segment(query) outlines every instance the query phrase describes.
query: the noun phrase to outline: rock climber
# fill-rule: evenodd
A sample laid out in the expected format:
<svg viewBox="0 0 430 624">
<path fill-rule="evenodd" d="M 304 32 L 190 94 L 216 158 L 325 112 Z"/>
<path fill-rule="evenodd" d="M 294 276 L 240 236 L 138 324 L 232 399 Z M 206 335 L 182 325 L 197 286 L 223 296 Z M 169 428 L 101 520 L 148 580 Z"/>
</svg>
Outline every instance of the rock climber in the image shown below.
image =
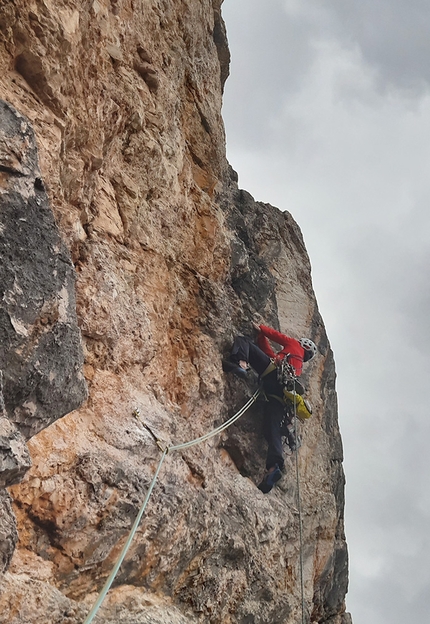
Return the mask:
<svg viewBox="0 0 430 624">
<path fill-rule="evenodd" d="M 264 493 L 268 493 L 281 478 L 284 465 L 281 428 L 286 413 L 286 402 L 284 392 L 284 386 L 278 380 L 278 365 L 285 359 L 291 366 L 296 377 L 301 376 L 303 363 L 307 362 L 317 354 L 317 348 L 314 342 L 307 338 L 297 340 L 262 324 L 253 323 L 253 327 L 258 331 L 257 345 L 248 336 L 237 336 L 234 341 L 229 360 L 223 360 L 223 371 L 233 373 L 246 380 L 250 366 L 259 375 L 267 401 L 264 408 L 263 433 L 268 445 L 266 464 L 266 473 L 258 488 Z M 278 343 L 282 348 L 277 354 L 273 349 L 268 340 Z M 304 389 L 300 381 L 295 380 L 297 394 L 302 394 Z"/>
</svg>

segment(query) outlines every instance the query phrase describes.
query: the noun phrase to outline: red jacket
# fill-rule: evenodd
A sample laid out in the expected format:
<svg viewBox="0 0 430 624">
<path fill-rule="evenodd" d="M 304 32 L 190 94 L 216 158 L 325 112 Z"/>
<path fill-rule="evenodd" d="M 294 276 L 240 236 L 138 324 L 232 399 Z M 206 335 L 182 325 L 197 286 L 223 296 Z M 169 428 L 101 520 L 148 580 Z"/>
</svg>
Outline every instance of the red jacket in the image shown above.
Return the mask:
<svg viewBox="0 0 430 624">
<path fill-rule="evenodd" d="M 261 350 L 270 357 L 275 359 L 277 361 L 281 361 L 289 354 L 288 361 L 293 367 L 297 376 L 300 376 L 302 372 L 302 366 L 305 353 L 304 349 L 296 339 L 287 336 L 267 326 L 260 325 L 260 332 L 258 335 L 257 343 Z M 268 339 L 269 339 L 283 347 L 281 351 L 277 353 L 275 353 L 270 344 Z"/>
</svg>

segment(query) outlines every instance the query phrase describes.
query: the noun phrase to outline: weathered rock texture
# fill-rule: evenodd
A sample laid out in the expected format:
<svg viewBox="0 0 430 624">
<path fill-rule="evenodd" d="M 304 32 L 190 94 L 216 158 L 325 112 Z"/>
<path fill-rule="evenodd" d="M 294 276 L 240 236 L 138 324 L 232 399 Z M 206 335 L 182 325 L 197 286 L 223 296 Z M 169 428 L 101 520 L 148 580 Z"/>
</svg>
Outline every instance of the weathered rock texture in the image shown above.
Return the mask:
<svg viewBox="0 0 430 624">
<path fill-rule="evenodd" d="M 0 290 L 1 294 L 0 321 L 0 487 L 9 486 L 20 481 L 31 464 L 25 440 L 81 404 L 86 396 L 86 384 L 82 373 L 83 357 L 80 333 L 77 323 L 75 304 L 74 269 L 69 253 L 60 236 L 39 171 L 34 133 L 28 121 L 15 108 L 0 100 Z M 1 571 L 7 565 L 14 550 L 16 535 L 10 504 L 3 505 L 1 529 L 8 537 L 0 540 L 2 557 Z M 2 501 L 7 501 L 8 493 L 2 492 Z"/>
<path fill-rule="evenodd" d="M 80 334 L 76 317 L 74 279 L 74 270 L 69 253 L 61 239 L 39 171 L 34 133 L 27 120 L 13 108 L 4 102 L 0 102 L 0 204 L 1 222 L 0 245 L 0 277 L 2 304 L 0 311 L 0 331 L 2 347 L 0 354 L 0 369 L 4 372 L 3 393 L 5 407 L 10 419 L 27 439 L 58 418 L 78 407 L 86 396 L 86 386 L 82 371 L 83 358 Z"/>
<path fill-rule="evenodd" d="M 237 187 L 235 176 L 226 162 L 220 99 L 229 59 L 219 0 L 10 0 L 2 3 L 0 96 L 32 122 L 39 147 L 42 173 L 34 176 L 33 197 L 47 188 L 55 218 L 76 269 L 76 310 L 83 342 L 89 397 L 83 407 L 65 416 L 31 438 L 29 446 L 33 464 L 21 483 L 11 488 L 20 539 L 0 592 L 0 621 L 17 624 L 42 622 L 76 624 L 82 622 L 120 551 L 161 455 L 142 420 L 166 443 L 181 442 L 206 433 L 236 411 L 256 385 L 223 375 L 220 363 L 236 331 L 251 332 L 251 321 L 257 317 L 296 336 L 310 335 L 319 345 L 319 355 L 308 367 L 306 380 L 315 415 L 303 429 L 300 456 L 304 541 L 304 574 L 307 621 L 316 624 L 350 624 L 344 603 L 347 581 L 347 554 L 343 528 L 343 494 L 342 447 L 337 424 L 334 362 L 312 289 L 309 263 L 299 228 L 290 215 L 253 199 Z M 300 620 L 299 544 L 294 463 L 289 457 L 286 476 L 267 497 L 255 488 L 264 471 L 264 445 L 261 434 L 261 409 L 259 405 L 223 435 L 188 450 L 168 456 L 139 531 L 96 622 L 181 623 L 185 622 L 294 624 Z M 74 407 L 68 399 L 70 377 L 64 376 L 64 398 L 47 391 L 58 413 L 17 409 L 13 393 L 7 394 L 7 415 L 25 435 L 31 435 Z M 56 284 L 73 284 L 64 249 L 58 239 L 55 248 L 65 267 Z M 27 352 L 34 330 L 26 318 L 18 317 L 15 333 L 24 325 L 29 335 L 21 350 Z M 39 220 L 32 215 L 33 231 L 40 231 L 49 210 L 45 202 Z M 69 342 L 59 336 L 57 343 L 69 358 Z M 36 361 L 48 371 L 44 350 Z M 73 293 L 68 292 L 69 315 L 74 305 Z M 64 311 L 56 294 L 58 315 Z M 8 372 L 8 384 L 19 380 Z M 27 271 L 35 271 L 30 256 Z M 139 406 L 140 420 L 132 415 Z"/>
</svg>

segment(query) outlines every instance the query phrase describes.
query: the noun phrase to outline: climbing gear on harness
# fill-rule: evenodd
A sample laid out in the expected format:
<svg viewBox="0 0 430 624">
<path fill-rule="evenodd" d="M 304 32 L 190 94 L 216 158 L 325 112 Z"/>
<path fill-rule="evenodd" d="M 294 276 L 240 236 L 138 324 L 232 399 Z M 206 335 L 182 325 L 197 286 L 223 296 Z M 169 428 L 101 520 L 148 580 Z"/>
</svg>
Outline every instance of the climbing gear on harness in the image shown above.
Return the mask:
<svg viewBox="0 0 430 624">
<path fill-rule="evenodd" d="M 290 423 L 285 423 L 281 430 L 281 434 L 286 438 L 288 446 L 293 453 L 301 447 L 301 437 L 297 433 L 293 422 L 288 422 Z"/>
<path fill-rule="evenodd" d="M 314 342 L 311 340 L 307 338 L 302 338 L 298 341 L 302 347 L 306 351 L 310 352 L 311 354 L 308 360 L 312 359 L 316 354 L 317 352 L 317 348 Z"/>
<path fill-rule="evenodd" d="M 294 369 L 292 365 L 288 362 L 288 358 L 290 354 L 286 354 L 288 355 L 280 361 L 277 365 L 277 379 L 280 384 L 285 387 L 291 385 L 294 381 L 296 377 Z"/>
<path fill-rule="evenodd" d="M 275 464 L 274 470 L 266 474 L 262 481 L 257 488 L 265 494 L 270 492 L 275 484 L 281 479 L 282 473 L 278 465 L 279 464 Z"/>
<path fill-rule="evenodd" d="M 144 501 L 138 513 L 131 530 L 112 571 L 106 581 L 99 595 L 97 600 L 88 614 L 83 624 L 91 624 L 112 584 L 130 546 L 141 520 L 158 477 L 162 465 L 167 454 L 172 451 L 185 449 L 207 440 L 226 429 L 240 418 L 256 401 L 261 391 L 260 386 L 245 405 L 235 414 L 224 423 L 210 432 L 200 437 L 185 443 L 171 446 L 167 446 L 164 450 L 151 483 Z M 140 413 L 139 410 L 134 410 L 133 414 L 136 418 Z M 154 438 L 156 436 L 150 430 L 148 426 L 145 426 Z"/>
<path fill-rule="evenodd" d="M 304 394 L 306 390 L 304 385 L 296 378 L 293 366 L 287 362 L 288 354 L 282 361 L 278 362 L 272 359 L 265 371 L 261 374 L 260 379 L 262 380 L 275 370 L 277 371 L 277 380 L 280 385 L 290 391 L 294 390 L 300 395 Z M 282 402 L 282 398 L 275 395 L 268 395 L 273 396 Z"/>
<path fill-rule="evenodd" d="M 284 437 L 288 446 L 293 453 L 301 447 L 301 438 L 298 434 L 296 430 L 295 421 L 294 406 L 292 402 L 288 401 L 279 429 L 281 437 Z"/>
</svg>

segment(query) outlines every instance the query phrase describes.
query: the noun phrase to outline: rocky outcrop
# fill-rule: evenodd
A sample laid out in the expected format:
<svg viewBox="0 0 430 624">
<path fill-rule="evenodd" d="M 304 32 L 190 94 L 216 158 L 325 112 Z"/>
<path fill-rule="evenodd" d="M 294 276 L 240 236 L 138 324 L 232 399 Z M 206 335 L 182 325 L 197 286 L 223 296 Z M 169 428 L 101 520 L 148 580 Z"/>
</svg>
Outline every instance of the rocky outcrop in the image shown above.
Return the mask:
<svg viewBox="0 0 430 624">
<path fill-rule="evenodd" d="M 38 166 L 34 133 L 28 121 L 12 107 L 4 102 L 0 102 L 0 204 L 1 218 L 0 255 L 3 261 L 0 267 L 0 280 L 2 291 L 2 305 L 0 309 L 0 326 L 2 349 L 0 356 L 0 368 L 4 375 L 3 389 L 5 408 L 9 418 L 27 439 L 31 437 L 58 418 L 78 407 L 86 397 L 86 386 L 82 371 L 83 358 L 80 334 L 76 318 L 74 270 L 70 257 L 57 228 Z"/>
<path fill-rule="evenodd" d="M 4 403 L 3 390 L 3 376 L 0 370 L 0 447 L 1 451 L 0 456 L 0 487 L 2 488 L 20 482 L 22 478 L 31 465 L 31 461 L 25 441 L 22 435 L 7 415 Z"/>
<path fill-rule="evenodd" d="M 18 223 L 21 238 L 46 226 L 48 231 L 38 248 L 54 250 L 37 283 L 48 291 L 34 300 L 31 292 L 14 301 L 28 302 L 34 317 L 18 316 L 13 330 L 23 342 L 13 365 L 34 366 L 34 378 L 51 380 L 52 390 L 27 395 L 24 402 L 46 397 L 37 410 L 22 411 L 12 384 L 23 384 L 25 374 L 9 373 L 5 393 L 8 419 L 28 440 L 33 466 L 11 490 L 20 540 L 0 588 L 0 621 L 19 624 L 43 621 L 81 623 L 115 560 L 146 493 L 161 453 L 144 423 L 167 445 L 205 434 L 235 412 L 255 389 L 255 382 L 226 377 L 220 364 L 236 332 L 250 333 L 257 317 L 296 336 L 307 334 L 318 343 L 319 355 L 310 365 L 305 378 L 315 415 L 303 429 L 300 453 L 304 546 L 304 583 L 307 620 L 313 624 L 348 624 L 344 601 L 347 584 L 347 556 L 343 525 L 342 445 L 338 429 L 333 358 L 312 289 L 309 262 L 299 228 L 289 214 L 255 201 L 237 186 L 237 178 L 226 162 L 221 109 L 222 85 L 228 73 L 228 54 L 219 0 L 106 0 L 49 2 L 6 1 L 2 29 L 0 95 L 32 123 L 39 145 L 42 174 L 32 174 L 27 207 L 33 228 Z M 201 622 L 289 624 L 299 621 L 301 606 L 296 478 L 292 456 L 287 459 L 287 474 L 273 492 L 265 496 L 255 488 L 264 470 L 264 445 L 261 434 L 261 405 L 257 405 L 227 432 L 203 444 L 167 457 L 142 524 L 96 622 Z M 64 374 L 33 353 L 49 328 L 57 337 L 58 357 L 65 357 Z M 73 322 L 74 301 L 85 355 L 84 372 L 89 391 L 88 402 L 74 411 L 86 392 L 79 374 L 79 335 Z M 32 275 L 35 255 L 26 254 L 23 275 Z M 61 240 L 42 194 L 47 187 Z M 56 334 L 63 323 L 72 334 Z M 18 275 L 16 259 L 8 269 Z M 70 251 L 76 278 L 66 256 Z"/>
<path fill-rule="evenodd" d="M 4 101 L 0 101 L 0 209 L 1 219 L 0 242 L 0 279 L 1 289 L 0 326 L 1 345 L 0 358 L 0 488 L 20 482 L 31 463 L 25 440 L 81 404 L 86 396 L 86 384 L 82 372 L 83 354 L 75 307 L 74 268 L 55 222 L 38 166 L 36 144 L 33 130 L 25 117 Z M 3 491 L 0 531 L 5 537 L 0 540 L 0 549 L 4 570 L 12 555 L 16 540 L 15 524 L 7 493 Z"/>
</svg>

